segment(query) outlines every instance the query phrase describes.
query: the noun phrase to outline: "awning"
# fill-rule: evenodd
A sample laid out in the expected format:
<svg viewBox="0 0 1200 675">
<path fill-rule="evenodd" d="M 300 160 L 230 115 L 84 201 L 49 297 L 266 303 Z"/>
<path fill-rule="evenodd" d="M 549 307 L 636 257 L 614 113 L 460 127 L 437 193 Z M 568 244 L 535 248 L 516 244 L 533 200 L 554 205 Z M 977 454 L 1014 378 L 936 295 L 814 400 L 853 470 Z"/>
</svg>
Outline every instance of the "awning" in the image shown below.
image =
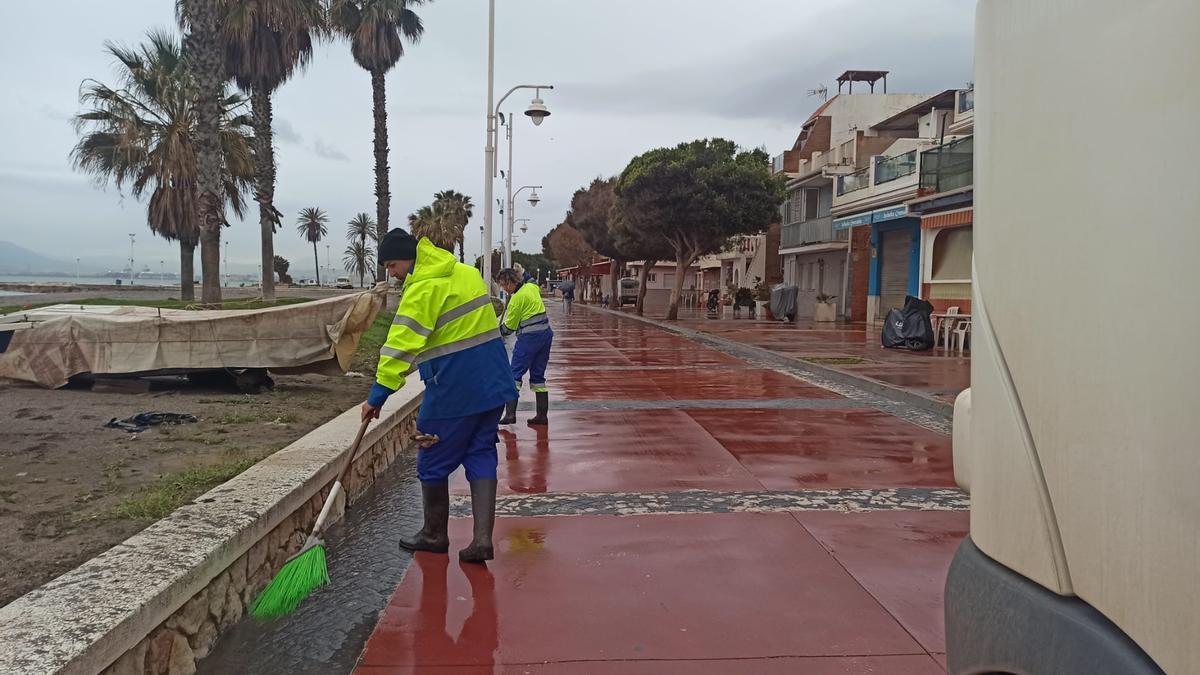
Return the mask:
<svg viewBox="0 0 1200 675">
<path fill-rule="evenodd" d="M 909 213 L 908 206 L 903 204 L 880 208 L 874 211 L 857 214 L 833 220 L 832 226 L 834 230 L 843 230 L 856 226 L 869 224 L 907 217 Z"/>
<path fill-rule="evenodd" d="M 954 211 L 925 216 L 921 220 L 921 225 L 922 229 L 936 229 L 955 226 L 971 224 L 973 221 L 973 207 Z"/>
</svg>

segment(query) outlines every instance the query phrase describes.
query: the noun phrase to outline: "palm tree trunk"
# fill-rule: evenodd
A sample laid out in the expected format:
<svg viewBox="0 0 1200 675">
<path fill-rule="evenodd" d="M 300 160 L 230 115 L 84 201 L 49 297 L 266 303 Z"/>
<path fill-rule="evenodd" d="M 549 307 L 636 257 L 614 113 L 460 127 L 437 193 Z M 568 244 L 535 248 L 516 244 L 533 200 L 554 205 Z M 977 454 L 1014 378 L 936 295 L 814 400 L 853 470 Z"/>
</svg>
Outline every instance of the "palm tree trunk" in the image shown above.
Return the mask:
<svg viewBox="0 0 1200 675">
<path fill-rule="evenodd" d="M 219 135 L 219 125 L 222 88 L 225 77 L 222 49 L 218 41 L 218 3 L 213 0 L 182 0 L 182 9 L 190 20 L 190 30 L 184 41 L 197 91 L 194 149 L 197 163 L 197 215 L 201 233 L 202 302 L 209 305 L 218 305 L 222 302 L 220 282 L 220 243 L 224 206 L 222 178 L 222 156 Z"/>
<path fill-rule="evenodd" d="M 465 252 L 464 248 L 465 242 L 465 236 L 460 236 L 458 240 L 459 258 L 459 263 L 465 263 Z"/>
<path fill-rule="evenodd" d="M 181 300 L 195 300 L 194 281 L 194 257 L 195 245 L 181 242 L 180 245 L 180 266 Z"/>
<path fill-rule="evenodd" d="M 374 131 L 375 181 L 375 193 L 377 201 L 377 227 L 378 241 L 382 241 L 389 228 L 390 193 L 389 182 L 387 121 L 386 106 L 385 75 L 381 72 L 372 72 Z M 381 260 L 376 263 L 376 281 L 382 281 L 386 276 Z"/>
<path fill-rule="evenodd" d="M 319 270 L 320 270 L 318 254 L 317 244 L 314 240 L 313 244 L 314 256 L 314 263 L 316 271 L 316 279 L 319 287 L 321 284 L 320 275 Z"/>
<path fill-rule="evenodd" d="M 259 204 L 261 243 L 261 261 L 263 273 L 262 284 L 262 294 L 265 301 L 275 300 L 273 235 L 278 221 L 273 203 L 275 176 L 275 169 L 273 152 L 272 123 L 273 114 L 270 93 L 256 86 L 251 93 L 251 100 L 255 137 L 256 199 Z"/>
</svg>

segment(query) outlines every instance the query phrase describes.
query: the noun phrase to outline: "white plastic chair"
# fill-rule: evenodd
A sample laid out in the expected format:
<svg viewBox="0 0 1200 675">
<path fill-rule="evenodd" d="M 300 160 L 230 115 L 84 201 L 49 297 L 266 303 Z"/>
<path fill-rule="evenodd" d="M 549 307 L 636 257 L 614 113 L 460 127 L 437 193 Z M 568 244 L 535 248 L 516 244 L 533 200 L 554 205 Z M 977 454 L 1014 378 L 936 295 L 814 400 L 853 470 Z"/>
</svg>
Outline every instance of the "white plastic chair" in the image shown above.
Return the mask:
<svg viewBox="0 0 1200 675">
<path fill-rule="evenodd" d="M 965 319 L 958 321 L 958 325 L 954 330 L 954 339 L 957 344 L 957 352 L 962 353 L 965 349 L 967 340 L 971 327 L 971 320 Z"/>
<path fill-rule="evenodd" d="M 939 324 L 934 326 L 935 340 L 940 335 L 943 347 L 949 350 L 951 346 L 951 332 L 955 327 L 956 321 L 949 316 L 959 315 L 960 306 L 949 306 L 946 311 L 946 316 L 938 318 Z"/>
</svg>

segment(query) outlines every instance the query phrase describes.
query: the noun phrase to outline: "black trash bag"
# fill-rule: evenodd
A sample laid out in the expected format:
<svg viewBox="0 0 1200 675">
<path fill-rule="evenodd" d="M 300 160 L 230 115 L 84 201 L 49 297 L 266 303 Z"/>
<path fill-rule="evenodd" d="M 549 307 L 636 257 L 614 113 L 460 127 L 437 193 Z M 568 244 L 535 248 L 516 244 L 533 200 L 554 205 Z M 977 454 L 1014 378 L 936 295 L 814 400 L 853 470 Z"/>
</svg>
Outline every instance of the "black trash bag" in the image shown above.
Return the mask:
<svg viewBox="0 0 1200 675">
<path fill-rule="evenodd" d="M 166 424 L 174 425 L 199 422 L 198 417 L 188 414 L 161 412 L 144 412 L 122 419 L 114 418 L 105 423 L 103 427 L 120 429 L 130 433 L 140 433 L 146 431 L 151 425 Z"/>
<path fill-rule="evenodd" d="M 891 309 L 888 313 L 883 327 L 881 339 L 883 348 L 901 348 L 913 351 L 923 351 L 932 349 L 935 343 L 935 337 L 930 317 L 934 307 L 926 301 L 912 296 L 906 296 L 904 309 Z"/>
</svg>

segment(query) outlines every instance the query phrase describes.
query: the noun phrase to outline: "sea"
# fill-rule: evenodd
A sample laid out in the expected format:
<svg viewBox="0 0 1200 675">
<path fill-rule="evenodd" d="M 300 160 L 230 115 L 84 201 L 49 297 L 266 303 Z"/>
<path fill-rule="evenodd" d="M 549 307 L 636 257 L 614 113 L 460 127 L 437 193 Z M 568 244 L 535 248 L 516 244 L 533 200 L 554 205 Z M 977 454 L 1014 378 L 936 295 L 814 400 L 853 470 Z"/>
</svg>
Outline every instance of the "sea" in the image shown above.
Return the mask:
<svg viewBox="0 0 1200 675">
<path fill-rule="evenodd" d="M 116 285 L 119 279 L 121 285 L 128 285 L 128 276 L 99 276 L 95 275 L 65 276 L 12 275 L 0 275 L 0 284 L 8 283 L 19 284 L 67 284 L 90 285 Z M 134 279 L 134 284 L 139 286 L 160 287 L 179 287 L 179 280 L 170 276 L 148 275 L 144 274 Z M 0 296 L 28 295 L 27 293 L 8 290 L 0 288 Z"/>
</svg>

